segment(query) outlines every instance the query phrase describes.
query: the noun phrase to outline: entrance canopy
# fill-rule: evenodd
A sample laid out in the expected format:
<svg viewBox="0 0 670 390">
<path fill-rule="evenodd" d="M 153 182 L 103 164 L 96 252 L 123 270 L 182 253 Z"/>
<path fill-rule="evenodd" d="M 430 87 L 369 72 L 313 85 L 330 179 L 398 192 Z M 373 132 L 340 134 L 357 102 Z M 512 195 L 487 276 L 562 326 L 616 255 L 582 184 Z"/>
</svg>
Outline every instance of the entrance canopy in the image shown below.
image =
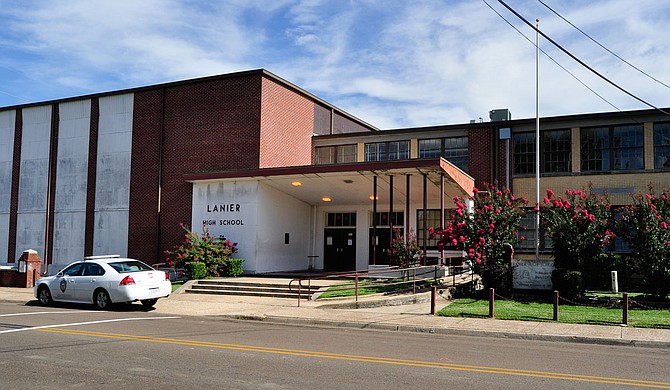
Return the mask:
<svg viewBox="0 0 670 390">
<path fill-rule="evenodd" d="M 443 158 L 421 159 L 329 165 L 320 165 L 202 173 L 194 173 L 185 176 L 185 180 L 192 183 L 258 181 L 263 183 L 310 205 L 370 205 L 373 199 L 375 176 L 377 184 L 377 204 L 388 204 L 390 199 L 390 185 L 393 181 L 393 196 L 396 201 L 407 199 L 407 191 L 409 187 L 409 199 L 420 202 L 426 196 L 427 203 L 434 204 L 441 201 L 440 186 L 444 177 L 444 196 L 450 198 L 456 196 L 469 197 L 473 196 L 474 179 Z M 422 185 L 425 174 L 427 189 Z M 407 185 L 407 177 L 411 184 Z"/>
</svg>

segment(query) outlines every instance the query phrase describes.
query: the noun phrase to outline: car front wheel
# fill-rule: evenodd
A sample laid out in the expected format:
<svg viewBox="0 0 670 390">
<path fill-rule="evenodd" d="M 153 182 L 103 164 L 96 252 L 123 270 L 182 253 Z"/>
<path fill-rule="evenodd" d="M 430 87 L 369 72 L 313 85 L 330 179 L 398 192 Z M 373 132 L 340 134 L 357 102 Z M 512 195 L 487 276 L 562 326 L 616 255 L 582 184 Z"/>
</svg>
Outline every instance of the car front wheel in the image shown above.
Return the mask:
<svg viewBox="0 0 670 390">
<path fill-rule="evenodd" d="M 108 309 L 112 302 L 111 301 L 108 293 L 104 290 L 100 289 L 101 290 L 97 290 L 94 294 L 94 305 L 95 305 L 97 309 L 102 309 L 100 310 Z"/>
<path fill-rule="evenodd" d="M 49 305 L 53 302 L 51 294 L 49 288 L 45 286 L 43 286 L 39 288 L 38 293 L 38 298 L 41 304 L 45 306 Z"/>
</svg>

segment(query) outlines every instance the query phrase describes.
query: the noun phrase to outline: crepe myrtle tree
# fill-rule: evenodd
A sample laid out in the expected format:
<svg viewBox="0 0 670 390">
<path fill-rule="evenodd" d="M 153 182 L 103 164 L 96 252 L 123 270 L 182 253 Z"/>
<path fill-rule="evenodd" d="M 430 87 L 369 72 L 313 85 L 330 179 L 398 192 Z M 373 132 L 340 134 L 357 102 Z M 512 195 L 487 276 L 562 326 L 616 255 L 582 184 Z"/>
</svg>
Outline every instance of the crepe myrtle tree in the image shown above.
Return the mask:
<svg viewBox="0 0 670 390">
<path fill-rule="evenodd" d="M 186 263 L 197 262 L 201 262 L 205 264 L 206 272 L 206 277 L 212 277 L 221 276 L 225 274 L 228 262 L 233 254 L 237 253 L 237 243 L 234 243 L 222 236 L 218 237 L 211 235 L 208 228 L 203 224 L 203 233 L 194 232 L 186 225 L 180 222 L 180 227 L 185 231 L 184 241 L 170 250 L 165 251 L 167 263 L 178 268 L 185 268 Z"/>
<path fill-rule="evenodd" d="M 499 188 L 497 183 L 488 186 L 486 192 L 474 187 L 473 208 L 469 210 L 465 199 L 457 196 L 453 198 L 456 207 L 451 213 L 451 217 L 444 229 L 437 229 L 431 230 L 432 235 L 439 237 L 438 248 L 450 247 L 462 250 L 467 254 L 467 258 L 473 263 L 475 272 L 481 276 L 484 287 L 488 289 L 492 287 L 504 291 L 512 291 L 512 269 L 510 258 L 509 246 L 525 239 L 517 234 L 521 227 L 521 220 L 525 216 L 526 198 L 515 198 L 509 189 Z"/>
<path fill-rule="evenodd" d="M 653 187 L 651 185 L 647 194 L 639 193 L 633 196 L 633 204 L 622 208 L 616 222 L 616 232 L 628 245 L 632 252 L 632 271 L 642 276 L 644 280 L 643 286 L 645 292 L 662 297 L 667 296 L 670 291 L 670 201 L 667 194 L 655 195 Z"/>
<path fill-rule="evenodd" d="M 609 244 L 615 235 L 613 231 L 613 218 L 610 205 L 607 196 L 596 194 L 590 185 L 586 190 L 567 190 L 564 197 L 556 195 L 553 190 L 549 189 L 541 207 L 541 220 L 546 233 L 552 239 L 552 249 L 554 260 L 554 270 L 552 274 L 552 281 L 555 289 L 560 291 L 562 295 L 574 297 L 583 294 L 586 284 L 584 279 L 594 277 L 594 266 L 604 253 L 609 252 Z"/>
</svg>

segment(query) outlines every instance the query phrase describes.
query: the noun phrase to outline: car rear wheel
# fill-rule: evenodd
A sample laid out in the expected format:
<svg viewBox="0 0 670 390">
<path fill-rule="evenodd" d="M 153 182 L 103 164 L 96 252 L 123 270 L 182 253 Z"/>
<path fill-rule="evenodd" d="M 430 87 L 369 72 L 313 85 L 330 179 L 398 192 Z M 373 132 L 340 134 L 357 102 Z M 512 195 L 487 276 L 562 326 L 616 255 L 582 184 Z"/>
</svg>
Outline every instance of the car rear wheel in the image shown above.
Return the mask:
<svg viewBox="0 0 670 390">
<path fill-rule="evenodd" d="M 141 300 L 141 304 L 145 307 L 152 307 L 156 304 L 157 300 L 158 299 L 147 299 L 145 300 Z"/>
<path fill-rule="evenodd" d="M 52 304 L 53 301 L 52 298 L 49 288 L 45 286 L 43 286 L 39 288 L 38 293 L 38 298 L 41 304 L 45 306 Z"/>
<path fill-rule="evenodd" d="M 94 305 L 95 305 L 97 309 L 102 309 L 100 310 L 108 309 L 111 304 L 112 303 L 108 293 L 105 290 L 101 289 L 96 291 L 94 294 Z"/>
</svg>

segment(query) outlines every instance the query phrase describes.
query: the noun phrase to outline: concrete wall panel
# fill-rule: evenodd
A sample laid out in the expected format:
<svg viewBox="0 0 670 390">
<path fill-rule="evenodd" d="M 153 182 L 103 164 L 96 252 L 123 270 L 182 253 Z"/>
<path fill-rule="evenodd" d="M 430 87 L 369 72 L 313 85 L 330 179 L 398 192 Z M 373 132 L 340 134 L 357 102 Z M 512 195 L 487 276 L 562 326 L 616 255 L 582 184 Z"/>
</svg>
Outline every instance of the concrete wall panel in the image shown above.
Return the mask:
<svg viewBox="0 0 670 390">
<path fill-rule="evenodd" d="M 14 142 L 16 111 L 11 110 L 0 112 L 0 262 L 6 262 L 10 259 L 5 259 L 8 250 L 9 232 L 9 220 L 12 180 L 13 148 Z"/>
<path fill-rule="evenodd" d="M 27 107 L 23 112 L 22 147 L 20 169 L 16 248 L 15 258 L 19 258 L 24 250 L 33 249 L 37 251 L 40 256 L 44 256 L 48 180 L 52 106 Z"/>
<path fill-rule="evenodd" d="M 95 212 L 95 222 L 93 254 L 118 254 L 126 257 L 128 250 L 128 228 L 130 185 L 130 170 L 132 139 L 133 94 L 126 94 L 100 98 L 99 103 L 100 109 L 96 179 Z"/>
<path fill-rule="evenodd" d="M 88 151 L 90 127 L 91 104 L 90 100 L 73 101 L 59 105 L 59 121 L 57 167 L 54 218 L 54 235 L 52 264 L 58 264 L 52 268 L 61 268 L 72 261 L 83 258 L 84 252 L 86 201 L 88 166 Z"/>
</svg>

